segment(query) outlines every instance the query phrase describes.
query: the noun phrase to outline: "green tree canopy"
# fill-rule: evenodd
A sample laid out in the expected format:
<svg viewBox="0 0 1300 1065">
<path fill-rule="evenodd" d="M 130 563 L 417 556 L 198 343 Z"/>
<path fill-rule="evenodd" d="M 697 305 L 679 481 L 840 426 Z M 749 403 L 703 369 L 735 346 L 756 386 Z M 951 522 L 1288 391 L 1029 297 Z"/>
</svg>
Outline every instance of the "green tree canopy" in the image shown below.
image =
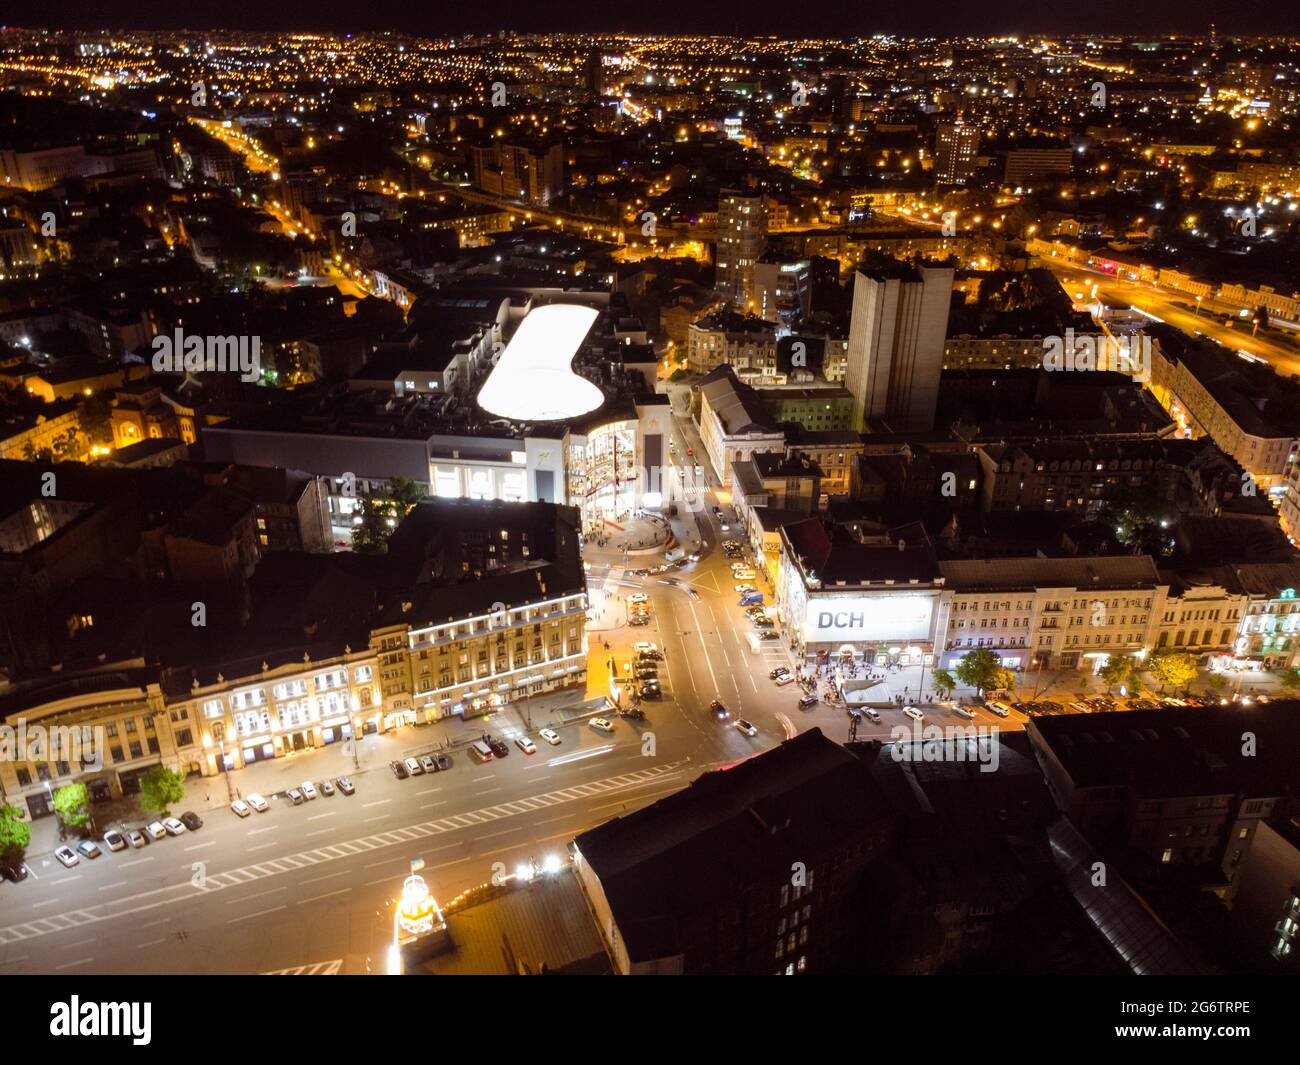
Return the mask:
<svg viewBox="0 0 1300 1065">
<path fill-rule="evenodd" d="M 955 669 L 955 676 L 963 685 L 974 688 L 982 694 L 985 690 L 1002 687 L 1010 687 L 1014 680 L 1014 674 L 1002 666 L 1000 658 L 990 650 L 981 647 L 963 654 Z"/>
<path fill-rule="evenodd" d="M 21 859 L 26 848 L 30 844 L 31 832 L 30 825 L 21 818 L 21 810 L 17 807 L 7 804 L 0 807 L 0 861 L 11 862 Z"/>
<path fill-rule="evenodd" d="M 86 785 L 80 781 L 61 786 L 54 794 L 54 809 L 65 826 L 79 829 L 86 826 L 91 820 L 89 795 Z"/>
<path fill-rule="evenodd" d="M 384 488 L 368 490 L 362 498 L 357 512 L 362 521 L 353 528 L 353 546 L 358 553 L 379 554 L 386 550 L 389 537 L 409 511 L 426 496 L 414 481 L 399 476 L 391 479 Z"/>
<path fill-rule="evenodd" d="M 1099 674 L 1106 683 L 1108 693 L 1113 687 L 1124 685 L 1129 678 L 1134 668 L 1134 660 L 1127 656 L 1111 656 L 1103 667 L 1099 670 Z"/>
<path fill-rule="evenodd" d="M 940 668 L 934 670 L 932 676 L 934 685 L 937 690 L 944 693 L 950 693 L 957 687 L 957 683 L 956 679 L 950 671 L 946 669 Z"/>
<path fill-rule="evenodd" d="M 1160 683 L 1162 690 L 1167 686 L 1177 689 L 1186 687 L 1195 679 L 1197 672 L 1197 661 L 1195 656 L 1182 652 L 1169 652 L 1152 656 L 1147 665 L 1147 672 Z"/>
<path fill-rule="evenodd" d="M 166 814 L 170 805 L 184 799 L 184 777 L 180 774 L 160 765 L 151 768 L 141 779 L 141 805 L 146 810 Z"/>
</svg>

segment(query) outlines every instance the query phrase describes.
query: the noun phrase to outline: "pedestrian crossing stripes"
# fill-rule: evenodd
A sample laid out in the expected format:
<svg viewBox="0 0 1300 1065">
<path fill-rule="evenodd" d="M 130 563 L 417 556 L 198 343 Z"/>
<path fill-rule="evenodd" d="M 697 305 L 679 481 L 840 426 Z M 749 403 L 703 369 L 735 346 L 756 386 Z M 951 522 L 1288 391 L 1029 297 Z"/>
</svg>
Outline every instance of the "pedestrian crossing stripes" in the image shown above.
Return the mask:
<svg viewBox="0 0 1300 1065">
<path fill-rule="evenodd" d="M 637 787 L 675 775 L 691 760 L 681 760 L 470 811 L 260 862 L 207 876 L 200 887 L 187 882 L 96 905 L 94 911 L 85 908 L 0 927 L 0 945 L 12 944 L 168 905 L 202 894 L 208 894 L 320 864 L 428 838 L 578 800 Z"/>
<path fill-rule="evenodd" d="M 306 965 L 266 972 L 260 975 L 338 975 L 344 960 L 340 958 Z"/>
</svg>

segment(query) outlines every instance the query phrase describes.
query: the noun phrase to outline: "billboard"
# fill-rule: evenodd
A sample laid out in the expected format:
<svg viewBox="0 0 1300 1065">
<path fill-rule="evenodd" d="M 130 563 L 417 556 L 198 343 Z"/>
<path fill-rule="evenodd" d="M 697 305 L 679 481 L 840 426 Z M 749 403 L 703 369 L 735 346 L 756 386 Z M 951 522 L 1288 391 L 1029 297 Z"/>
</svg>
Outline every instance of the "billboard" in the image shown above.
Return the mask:
<svg viewBox="0 0 1300 1065">
<path fill-rule="evenodd" d="M 814 597 L 808 600 L 803 628 L 805 643 L 823 642 L 864 643 L 910 643 L 930 640 L 933 612 L 937 596 L 902 593 L 870 596 Z"/>
</svg>

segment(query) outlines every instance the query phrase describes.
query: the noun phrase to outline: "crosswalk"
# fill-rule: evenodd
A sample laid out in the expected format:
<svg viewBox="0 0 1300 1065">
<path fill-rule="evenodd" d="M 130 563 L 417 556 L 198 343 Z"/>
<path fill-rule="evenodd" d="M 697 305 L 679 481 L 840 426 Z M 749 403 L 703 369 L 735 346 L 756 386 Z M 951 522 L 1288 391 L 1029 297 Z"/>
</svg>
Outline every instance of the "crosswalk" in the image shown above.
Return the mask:
<svg viewBox="0 0 1300 1065">
<path fill-rule="evenodd" d="M 260 975 L 305 975 L 309 976 L 316 975 L 337 975 L 342 967 L 343 959 L 339 958 L 307 965 L 265 972 Z"/>
<path fill-rule="evenodd" d="M 678 774 L 691 759 L 681 760 L 473 810 L 245 866 L 207 876 L 197 888 L 189 883 L 157 889 L 114 902 L 96 904 L 95 909 L 78 909 L 0 928 L 0 945 L 8 945 L 117 918 L 253 882 L 369 852 L 407 844 L 592 797 L 635 788 Z"/>
</svg>

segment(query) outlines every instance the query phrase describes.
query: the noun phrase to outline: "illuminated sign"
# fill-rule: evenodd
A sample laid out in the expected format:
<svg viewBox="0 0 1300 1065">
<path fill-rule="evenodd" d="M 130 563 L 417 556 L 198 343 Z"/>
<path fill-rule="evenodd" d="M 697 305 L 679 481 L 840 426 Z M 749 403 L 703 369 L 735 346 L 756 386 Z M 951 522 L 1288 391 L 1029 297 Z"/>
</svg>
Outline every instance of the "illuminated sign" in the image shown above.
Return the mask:
<svg viewBox="0 0 1300 1065">
<path fill-rule="evenodd" d="M 929 640 L 931 633 L 934 597 L 912 594 L 886 594 L 875 596 L 856 596 L 815 598 L 809 601 L 804 626 L 804 642 L 832 641 L 857 642 L 907 642 Z"/>
</svg>

